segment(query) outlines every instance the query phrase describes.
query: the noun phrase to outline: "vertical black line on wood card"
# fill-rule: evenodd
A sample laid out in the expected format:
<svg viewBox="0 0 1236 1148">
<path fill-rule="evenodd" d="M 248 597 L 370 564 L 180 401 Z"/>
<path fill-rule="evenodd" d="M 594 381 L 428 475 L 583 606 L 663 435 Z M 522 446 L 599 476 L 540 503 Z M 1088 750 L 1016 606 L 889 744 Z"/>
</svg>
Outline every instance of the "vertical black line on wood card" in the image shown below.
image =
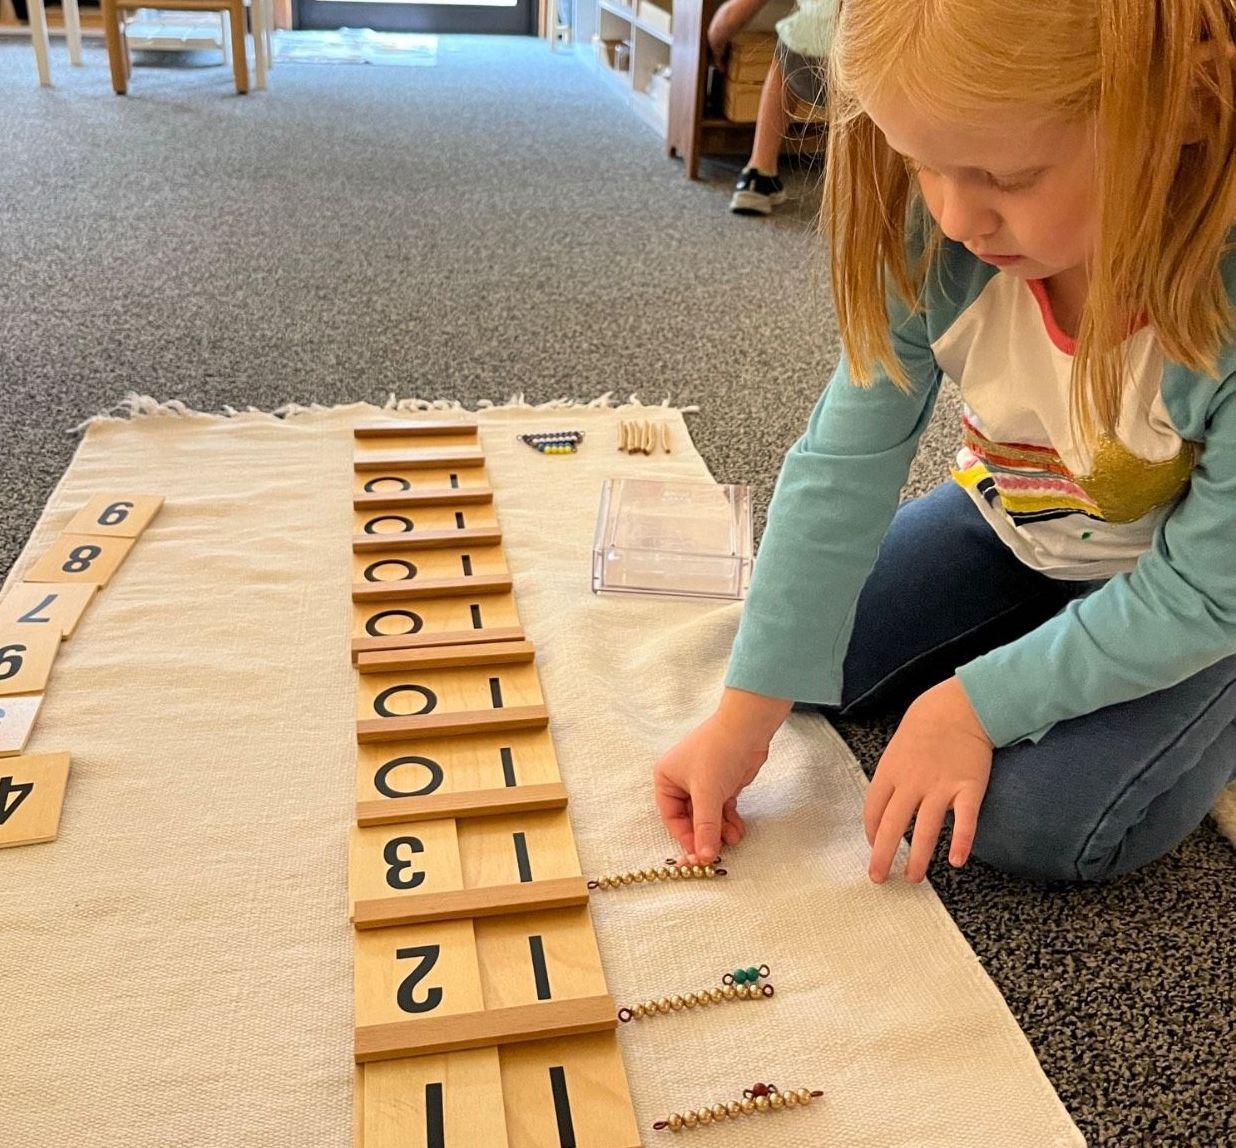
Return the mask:
<svg viewBox="0 0 1236 1148">
<path fill-rule="evenodd" d="M 503 708 L 503 702 L 500 679 L 495 677 L 489 679 L 491 698 L 493 708 L 498 709 Z"/>
<path fill-rule="evenodd" d="M 426 1130 L 427 1148 L 446 1148 L 445 1141 L 443 1087 L 442 1083 L 430 1083 L 425 1085 Z"/>
<path fill-rule="evenodd" d="M 554 1066 L 549 1069 L 559 1140 L 559 1148 L 578 1148 L 574 1130 L 564 1066 Z"/>
<path fill-rule="evenodd" d="M 473 572 L 471 559 L 470 555 L 464 555 L 460 557 L 464 576 L 471 576 Z"/>
<path fill-rule="evenodd" d="M 507 787 L 513 787 L 517 785 L 517 781 L 514 769 L 513 753 L 510 747 L 500 747 L 500 754 L 503 772 L 504 782 Z"/>
<path fill-rule="evenodd" d="M 543 1001 L 552 999 L 542 937 L 538 935 L 531 935 L 529 939 L 537 999 Z"/>
<path fill-rule="evenodd" d="M 527 883 L 533 881 L 526 839 L 526 835 L 522 832 L 513 833 L 514 844 L 518 870 L 521 883 Z"/>
<path fill-rule="evenodd" d="M 469 607 L 473 629 L 478 629 L 483 628 L 481 609 L 480 604 L 473 604 Z"/>
</svg>

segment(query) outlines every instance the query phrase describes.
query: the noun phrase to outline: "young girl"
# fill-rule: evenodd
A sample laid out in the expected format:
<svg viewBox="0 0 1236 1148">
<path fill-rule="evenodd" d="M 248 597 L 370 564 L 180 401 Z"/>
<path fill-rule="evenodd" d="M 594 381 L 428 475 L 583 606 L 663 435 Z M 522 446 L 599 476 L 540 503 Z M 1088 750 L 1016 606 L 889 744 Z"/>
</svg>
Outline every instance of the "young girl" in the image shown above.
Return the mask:
<svg viewBox="0 0 1236 1148">
<path fill-rule="evenodd" d="M 921 881 L 945 821 L 953 820 L 949 862 L 960 867 L 969 856 L 1035 878 L 1099 879 L 1127 872 L 1169 851 L 1197 826 L 1236 770 L 1236 235 L 1236 116 L 1233 111 L 1235 0 L 843 0 L 833 43 L 825 214 L 844 357 L 779 478 L 722 698 L 715 713 L 655 765 L 659 814 L 688 857 L 710 859 L 745 833 L 735 800 L 765 762 L 770 740 L 795 701 L 837 707 L 845 715 L 911 702 L 874 774 L 864 811 L 872 880 L 883 881 L 913 818 L 907 877 Z M 961 389 L 964 442 L 949 481 L 898 509 L 898 496 L 944 377 Z"/>
</svg>

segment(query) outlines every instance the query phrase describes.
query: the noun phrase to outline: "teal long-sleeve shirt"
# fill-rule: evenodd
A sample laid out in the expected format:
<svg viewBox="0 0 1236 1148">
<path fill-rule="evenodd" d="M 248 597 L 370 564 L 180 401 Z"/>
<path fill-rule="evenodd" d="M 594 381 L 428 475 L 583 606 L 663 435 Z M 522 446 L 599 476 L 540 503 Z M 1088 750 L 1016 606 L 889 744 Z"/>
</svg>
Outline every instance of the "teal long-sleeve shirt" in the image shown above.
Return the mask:
<svg viewBox="0 0 1236 1148">
<path fill-rule="evenodd" d="M 907 394 L 882 375 L 869 389 L 854 384 L 844 357 L 815 408 L 805 433 L 786 455 L 772 503 L 725 684 L 751 692 L 808 703 L 837 704 L 858 597 L 876 559 L 944 377 L 958 382 L 965 411 L 965 443 L 952 473 L 1019 559 L 1053 577 L 1108 581 L 1031 632 L 958 668 L 957 675 L 995 746 L 1038 738 L 1056 723 L 1171 686 L 1236 652 L 1236 345 L 1225 346 L 1214 378 L 1167 360 L 1149 329 L 1130 336 L 1128 410 L 1116 438 L 1095 451 L 1074 442 L 1066 419 L 1072 343 L 1056 326 L 1042 287 L 998 272 L 955 244 L 944 243 L 928 282 L 923 311 L 913 315 L 897 300 L 888 305 L 894 347 L 913 385 Z M 957 555 L 957 593 L 971 592 L 963 554 Z M 1235 257 L 1224 264 L 1229 292 L 1236 299 Z"/>
</svg>

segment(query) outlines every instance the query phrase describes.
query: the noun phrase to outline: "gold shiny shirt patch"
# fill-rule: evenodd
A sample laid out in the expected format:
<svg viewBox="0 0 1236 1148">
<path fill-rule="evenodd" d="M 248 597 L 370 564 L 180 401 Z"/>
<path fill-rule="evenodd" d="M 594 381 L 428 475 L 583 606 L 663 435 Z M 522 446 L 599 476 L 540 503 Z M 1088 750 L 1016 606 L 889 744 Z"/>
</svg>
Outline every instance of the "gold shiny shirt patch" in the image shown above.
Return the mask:
<svg viewBox="0 0 1236 1148">
<path fill-rule="evenodd" d="M 1139 457 L 1114 438 L 1103 436 L 1095 453 L 1093 469 L 1090 474 L 1075 476 L 1075 480 L 1096 503 L 1105 521 L 1113 523 L 1128 523 L 1138 520 L 1156 508 L 1172 503 L 1184 491 L 1197 460 L 1198 444 L 1184 440 L 1175 458 L 1154 462 Z"/>
</svg>

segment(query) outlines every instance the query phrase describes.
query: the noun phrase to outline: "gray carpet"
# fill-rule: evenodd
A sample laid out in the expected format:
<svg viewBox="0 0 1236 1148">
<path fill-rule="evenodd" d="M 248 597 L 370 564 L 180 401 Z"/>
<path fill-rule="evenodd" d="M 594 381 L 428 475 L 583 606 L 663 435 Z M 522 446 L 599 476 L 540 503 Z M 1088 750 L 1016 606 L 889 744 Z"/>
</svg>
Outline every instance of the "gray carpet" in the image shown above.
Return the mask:
<svg viewBox="0 0 1236 1148">
<path fill-rule="evenodd" d="M 705 163 L 703 183 L 689 184 L 655 135 L 581 63 L 526 40 L 443 39 L 436 68 L 281 66 L 268 93 L 235 98 L 223 67 L 139 68 L 126 100 L 111 95 L 103 51 L 89 47 L 84 70 L 69 71 L 61 48 L 54 49 L 56 90 L 38 90 L 29 45 L 0 44 L 0 267 L 0 573 L 11 564 L 75 446 L 67 429 L 133 390 L 207 409 L 411 396 L 500 401 L 518 391 L 530 401 L 614 392 L 701 406 L 691 432 L 718 480 L 751 482 L 765 505 L 782 452 L 796 436 L 837 355 L 838 337 L 823 282 L 823 257 L 811 233 L 816 176 L 798 174 L 799 203 L 767 222 L 732 217 L 725 211 L 735 165 Z M 1205 825 L 1175 853 L 1141 873 L 1102 888 L 1032 887 L 973 864 L 959 873 L 937 864 L 931 875 L 938 892 L 1004 994 L 1073 1115 L 1093 1145 L 1235 1145 L 1231 966 L 1236 879 L 1231 846 Z M 944 403 L 912 478 L 916 492 L 942 478 L 956 417 Z M 890 733 L 887 725 L 843 730 L 869 767 Z"/>
</svg>

